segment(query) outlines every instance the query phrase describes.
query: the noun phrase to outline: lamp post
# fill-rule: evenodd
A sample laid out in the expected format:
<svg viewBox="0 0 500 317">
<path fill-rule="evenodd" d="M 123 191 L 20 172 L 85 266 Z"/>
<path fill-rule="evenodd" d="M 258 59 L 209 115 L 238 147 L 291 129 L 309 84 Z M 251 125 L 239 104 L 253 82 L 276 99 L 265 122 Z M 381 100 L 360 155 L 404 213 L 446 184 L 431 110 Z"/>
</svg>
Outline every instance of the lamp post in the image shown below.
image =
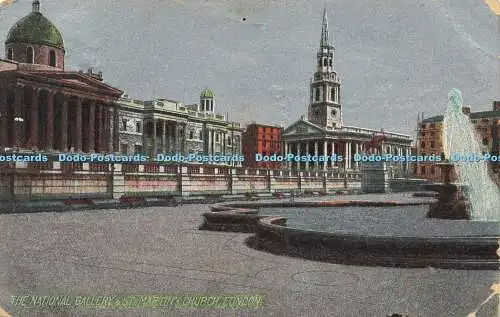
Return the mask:
<svg viewBox="0 0 500 317">
<path fill-rule="evenodd" d="M 14 124 L 15 138 L 13 141 L 13 146 L 14 150 L 18 150 L 24 145 L 21 145 L 23 136 L 23 129 L 24 118 L 20 117 L 21 116 L 17 116 L 13 118 Z M 11 174 L 10 185 L 11 189 L 12 205 L 12 210 L 14 214 L 16 211 L 16 207 L 15 184 L 15 179 L 16 175 L 15 172 Z M 15 165 L 14 167 L 14 172 L 15 170 Z"/>
<path fill-rule="evenodd" d="M 23 129 L 24 118 L 17 116 L 19 117 L 14 117 L 13 122 L 14 120 L 14 128 L 16 133 L 15 134 L 16 137 L 14 141 L 14 149 L 15 147 L 18 151 L 21 146 L 20 143 L 22 142 L 19 140 L 23 138 Z"/>
</svg>

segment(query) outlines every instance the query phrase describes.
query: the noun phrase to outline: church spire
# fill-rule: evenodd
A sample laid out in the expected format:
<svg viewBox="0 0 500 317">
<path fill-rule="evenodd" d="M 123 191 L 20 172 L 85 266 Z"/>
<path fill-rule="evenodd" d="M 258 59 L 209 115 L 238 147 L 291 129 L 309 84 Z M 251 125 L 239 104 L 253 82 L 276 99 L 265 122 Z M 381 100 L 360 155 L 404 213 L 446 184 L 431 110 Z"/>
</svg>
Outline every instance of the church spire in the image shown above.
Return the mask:
<svg viewBox="0 0 500 317">
<path fill-rule="evenodd" d="M 35 12 L 40 12 L 40 4 L 39 0 L 34 0 L 32 4 L 32 11 Z"/>
<path fill-rule="evenodd" d="M 320 46 L 321 48 L 329 46 L 329 41 L 328 22 L 326 7 L 326 3 L 324 6 L 322 25 L 321 39 Z"/>
</svg>

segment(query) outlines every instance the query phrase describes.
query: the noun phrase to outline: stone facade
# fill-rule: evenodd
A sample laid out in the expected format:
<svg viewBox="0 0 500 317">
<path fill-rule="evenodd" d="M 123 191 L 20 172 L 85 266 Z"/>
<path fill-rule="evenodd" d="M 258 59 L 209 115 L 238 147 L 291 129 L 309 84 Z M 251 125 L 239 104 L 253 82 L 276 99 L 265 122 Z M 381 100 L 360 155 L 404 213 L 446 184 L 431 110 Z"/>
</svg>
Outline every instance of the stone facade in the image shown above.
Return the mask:
<svg viewBox="0 0 500 317">
<path fill-rule="evenodd" d="M 475 126 L 481 147 L 483 153 L 494 153 L 499 146 L 499 138 L 495 138 L 495 126 L 500 119 L 500 112 L 499 101 L 494 101 L 492 111 L 471 112 L 471 107 L 467 106 L 463 107 L 463 112 L 469 116 L 473 125 Z M 419 115 L 417 126 L 417 151 L 418 155 L 439 155 L 444 151 L 443 144 L 443 125 L 443 115 L 439 115 L 423 119 Z M 441 179 L 441 173 L 434 163 L 424 162 L 420 162 L 415 165 L 415 175 L 420 178 L 424 178 L 429 180 L 438 181 Z M 453 171 L 452 178 L 454 179 L 457 177 Z"/>
<path fill-rule="evenodd" d="M 120 152 L 130 154 L 143 153 L 155 158 L 157 154 L 173 155 L 178 154 L 186 155 L 190 154 L 211 155 L 242 155 L 242 135 L 243 131 L 239 123 L 226 121 L 225 116 L 214 113 L 215 106 L 214 95 L 209 89 L 205 89 L 200 96 L 200 104 L 185 105 L 178 101 L 166 99 L 158 99 L 143 101 L 130 99 L 126 96 L 118 100 L 120 132 Z M 241 161 L 229 164 L 239 166 Z"/>
</svg>

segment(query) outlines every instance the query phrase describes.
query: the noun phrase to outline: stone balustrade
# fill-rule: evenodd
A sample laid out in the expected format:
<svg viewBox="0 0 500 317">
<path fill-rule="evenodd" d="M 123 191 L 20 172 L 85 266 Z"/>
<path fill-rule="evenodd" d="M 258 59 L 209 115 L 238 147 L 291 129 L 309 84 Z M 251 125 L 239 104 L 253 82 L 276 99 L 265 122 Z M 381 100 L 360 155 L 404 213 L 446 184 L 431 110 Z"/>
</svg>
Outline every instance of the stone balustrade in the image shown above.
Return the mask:
<svg viewBox="0 0 500 317">
<path fill-rule="evenodd" d="M 4 199 L 50 199 L 84 197 L 117 199 L 124 195 L 129 196 L 185 196 L 208 195 L 226 195 L 250 193 L 298 192 L 311 191 L 326 192 L 344 189 L 356 189 L 361 187 L 361 178 L 359 172 L 351 172 L 343 173 L 335 171 L 301 172 L 286 170 L 270 170 L 212 165 L 178 164 L 166 164 L 155 162 L 118 164 L 95 162 L 60 162 L 53 159 L 46 162 L 0 162 L 0 196 Z"/>
</svg>

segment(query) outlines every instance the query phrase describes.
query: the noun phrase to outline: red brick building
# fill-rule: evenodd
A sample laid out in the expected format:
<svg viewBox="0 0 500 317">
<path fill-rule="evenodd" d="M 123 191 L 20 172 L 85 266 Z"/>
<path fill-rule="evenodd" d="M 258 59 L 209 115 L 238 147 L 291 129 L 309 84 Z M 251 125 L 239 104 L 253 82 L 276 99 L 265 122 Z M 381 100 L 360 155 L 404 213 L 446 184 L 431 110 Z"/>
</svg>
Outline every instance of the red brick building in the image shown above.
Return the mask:
<svg viewBox="0 0 500 317">
<path fill-rule="evenodd" d="M 77 152 L 111 152 L 118 151 L 119 134 L 118 129 L 118 114 L 116 102 L 123 92 L 102 82 L 102 73 L 95 74 L 64 70 L 65 51 L 63 38 L 57 29 L 40 11 L 40 4 L 38 0 L 34 0 L 32 12 L 20 20 L 10 29 L 5 44 L 6 59 L 0 59 L 0 148 L 28 149 L 49 151 L 54 150 L 64 151 L 73 150 Z"/>
<path fill-rule="evenodd" d="M 256 160 L 256 154 L 262 154 L 263 156 L 280 155 L 280 137 L 282 128 L 280 127 L 253 123 L 253 124 L 248 125 L 242 137 L 242 150 L 244 158 L 243 166 L 247 167 L 260 168 L 278 169 L 283 165 L 282 162 L 272 162 L 268 161 L 266 162 L 262 161 L 258 162 Z"/>
</svg>

